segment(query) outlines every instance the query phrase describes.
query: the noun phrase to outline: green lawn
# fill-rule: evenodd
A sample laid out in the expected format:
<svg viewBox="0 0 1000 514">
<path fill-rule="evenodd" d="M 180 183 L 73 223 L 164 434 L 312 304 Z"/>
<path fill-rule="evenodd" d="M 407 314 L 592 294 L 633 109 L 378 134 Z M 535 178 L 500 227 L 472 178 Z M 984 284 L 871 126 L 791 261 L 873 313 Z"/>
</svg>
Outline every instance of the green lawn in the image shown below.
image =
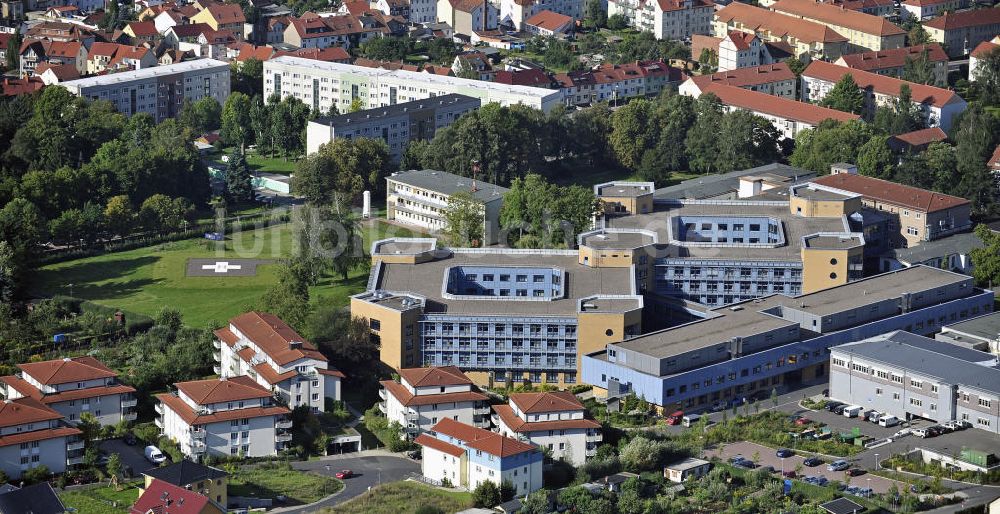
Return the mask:
<svg viewBox="0 0 1000 514">
<path fill-rule="evenodd" d="M 343 488 L 343 483 L 336 479 L 315 474 L 298 471 L 290 468 L 284 468 L 272 466 L 263 466 L 250 470 L 241 470 L 230 477 L 227 490 L 229 496 L 255 497 L 262 498 L 273 498 L 279 495 L 286 495 L 290 504 L 303 504 L 312 503 L 338 491 Z"/>
<path fill-rule="evenodd" d="M 426 506 L 435 506 L 447 513 L 453 513 L 473 506 L 472 493 L 462 492 L 451 492 L 431 487 L 421 483 L 405 481 L 391 483 L 380 486 L 335 508 L 322 511 L 327 514 L 411 514 L 421 507 Z"/>
<path fill-rule="evenodd" d="M 281 157 L 270 158 L 265 155 L 249 154 L 247 159 L 248 165 L 255 171 L 275 173 L 286 175 L 294 173 L 296 165 L 296 161 L 291 158 L 285 159 Z"/>
<path fill-rule="evenodd" d="M 259 266 L 255 277 L 187 277 L 185 271 L 187 258 L 237 258 L 280 259 L 291 254 L 291 224 L 285 224 L 258 230 L 232 234 L 221 249 L 215 249 L 215 243 L 200 239 L 186 240 L 55 264 L 41 268 L 33 279 L 32 292 L 37 295 L 70 294 L 106 306 L 125 309 L 147 315 L 155 315 L 165 306 L 176 308 L 182 313 L 186 324 L 197 327 L 206 327 L 216 325 L 253 305 L 276 280 L 273 265 Z M 310 288 L 311 301 L 347 305 L 349 295 L 363 291 L 368 277 L 367 269 L 359 269 L 352 272 L 345 282 L 338 277 L 324 276 L 318 285 Z M 362 231 L 366 250 L 372 241 L 388 236 L 411 237 L 411 231 L 379 221 L 364 226 Z"/>
<path fill-rule="evenodd" d="M 125 487 L 120 491 L 116 491 L 113 487 L 101 486 L 93 488 L 58 492 L 58 495 L 67 508 L 74 508 L 77 514 L 127 514 L 131 506 L 139 496 L 140 490 L 134 484 Z"/>
</svg>

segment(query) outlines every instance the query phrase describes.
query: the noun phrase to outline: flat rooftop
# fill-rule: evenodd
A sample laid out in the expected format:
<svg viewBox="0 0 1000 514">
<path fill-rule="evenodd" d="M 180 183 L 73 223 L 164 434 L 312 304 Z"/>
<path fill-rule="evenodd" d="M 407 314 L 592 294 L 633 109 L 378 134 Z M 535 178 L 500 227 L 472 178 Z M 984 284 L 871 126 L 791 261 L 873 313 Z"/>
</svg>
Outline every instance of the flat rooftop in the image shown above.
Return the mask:
<svg viewBox="0 0 1000 514">
<path fill-rule="evenodd" d="M 943 327 L 951 331 L 986 340 L 993 340 L 1000 339 L 1000 312 L 995 312 L 989 314 Z"/>
<path fill-rule="evenodd" d="M 983 241 L 973 232 L 965 232 L 930 241 L 923 241 L 918 245 L 905 248 L 897 248 L 891 250 L 892 255 L 898 260 L 912 265 L 932 259 L 939 258 L 954 254 L 967 255 L 974 249 L 984 247 Z"/>
<path fill-rule="evenodd" d="M 588 298 L 583 300 L 582 312 L 613 312 L 617 313 L 637 309 L 643 306 L 642 302 L 636 299 L 600 298 Z"/>
<path fill-rule="evenodd" d="M 801 241 L 804 236 L 821 233 L 850 233 L 849 227 L 845 226 L 842 218 L 806 218 L 791 214 L 787 202 L 776 202 L 765 204 L 743 200 L 730 200 L 723 203 L 695 203 L 689 202 L 685 205 L 668 206 L 657 204 L 654 213 L 606 218 L 607 228 L 626 229 L 645 229 L 656 233 L 661 244 L 670 241 L 669 230 L 670 218 L 674 216 L 702 217 L 707 216 L 734 217 L 769 217 L 781 220 L 786 244 L 775 248 L 767 248 L 732 245 L 724 246 L 682 246 L 668 245 L 665 254 L 661 253 L 660 257 L 675 258 L 695 258 L 721 260 L 736 260 L 745 259 L 758 261 L 771 260 L 788 262 L 801 260 L 800 249 Z"/>
<path fill-rule="evenodd" d="M 229 69 L 229 63 L 212 59 L 195 59 L 174 64 L 157 66 L 131 71 L 126 71 L 62 82 L 58 85 L 69 88 L 84 88 L 119 84 L 137 80 L 166 76 L 174 74 L 207 70 L 216 68 L 220 71 Z"/>
<path fill-rule="evenodd" d="M 375 242 L 372 254 L 414 255 L 431 251 L 436 249 L 436 242 L 432 239 L 422 239 L 409 241 L 404 239 L 392 239 Z"/>
<path fill-rule="evenodd" d="M 318 118 L 309 122 L 334 127 L 346 126 L 355 123 L 359 123 L 388 118 L 392 118 L 406 114 L 418 113 L 424 111 L 440 109 L 456 106 L 474 104 L 477 108 L 480 104 L 480 99 L 464 95 L 454 93 L 445 95 L 364 110 L 332 116 Z"/>
<path fill-rule="evenodd" d="M 821 188 L 807 187 L 798 187 L 794 189 L 794 196 L 800 197 L 812 200 L 825 201 L 840 201 L 861 196 L 859 195 L 852 195 L 840 193 Z"/>
<path fill-rule="evenodd" d="M 678 184 L 658 189 L 654 193 L 654 199 L 709 199 L 735 193 L 739 188 L 740 177 L 759 176 L 763 177 L 769 176 L 768 181 L 793 183 L 815 177 L 815 172 L 782 164 L 774 163 L 753 168 L 715 175 L 706 175 L 686 180 Z"/>
<path fill-rule="evenodd" d="M 583 245 L 595 249 L 633 249 L 656 243 L 652 236 L 638 232 L 601 232 L 583 237 Z"/>
<path fill-rule="evenodd" d="M 374 289 L 389 292 L 414 294 L 426 298 L 424 314 L 471 314 L 495 316 L 517 315 L 562 316 L 576 317 L 578 299 L 604 295 L 632 295 L 634 283 L 631 268 L 593 268 L 580 265 L 576 251 L 540 251 L 536 254 L 488 250 L 455 251 L 450 256 L 419 264 L 382 263 L 381 270 L 376 278 Z M 442 298 L 442 290 L 448 269 L 454 266 L 556 268 L 565 270 L 565 282 L 562 286 L 564 293 L 563 297 L 545 301 L 520 300 L 509 297 L 482 299 L 460 298 L 455 300 Z M 609 301 L 606 306 L 615 305 Z M 373 268 L 374 274 L 379 268 Z"/>
<path fill-rule="evenodd" d="M 804 240 L 806 248 L 815 249 L 848 249 L 863 245 L 863 239 L 859 237 L 855 236 L 838 237 L 834 236 L 807 236 Z"/>
<path fill-rule="evenodd" d="M 475 198 L 483 202 L 487 202 L 502 198 L 507 193 L 509 189 L 480 180 L 475 180 L 476 187 L 473 191 L 473 179 L 442 171 L 426 170 L 411 170 L 398 172 L 391 175 L 387 179 L 414 187 L 425 189 L 449 196 L 459 192 L 469 192 Z"/>
<path fill-rule="evenodd" d="M 650 186 L 633 184 L 621 183 L 616 184 L 615 183 L 598 186 L 598 196 L 613 197 L 636 197 L 647 194 L 651 194 L 653 190 Z"/>
</svg>

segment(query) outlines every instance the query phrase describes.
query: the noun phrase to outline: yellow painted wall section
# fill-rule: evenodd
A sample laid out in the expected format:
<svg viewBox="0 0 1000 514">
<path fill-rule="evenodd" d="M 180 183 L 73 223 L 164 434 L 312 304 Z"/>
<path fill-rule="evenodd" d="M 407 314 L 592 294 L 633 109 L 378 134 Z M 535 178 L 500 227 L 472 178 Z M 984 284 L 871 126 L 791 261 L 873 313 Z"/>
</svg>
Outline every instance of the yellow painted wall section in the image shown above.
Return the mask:
<svg viewBox="0 0 1000 514">
<path fill-rule="evenodd" d="M 228 477 L 222 477 L 217 479 L 198 481 L 191 484 L 192 490 L 207 497 L 223 506 L 228 505 L 228 496 L 227 491 Z M 144 475 L 144 481 L 143 490 L 147 489 L 155 478 L 148 475 Z M 202 487 L 198 488 L 198 483 L 202 483 Z"/>
<path fill-rule="evenodd" d="M 844 216 L 860 210 L 862 206 L 860 197 L 843 200 L 812 200 L 800 197 L 791 197 L 789 204 L 790 212 L 804 217 L 812 217 L 827 218 Z"/>
<path fill-rule="evenodd" d="M 389 366 L 395 369 L 420 366 L 422 362 L 418 341 L 418 320 L 420 313 L 420 309 L 411 309 L 405 312 L 379 306 L 363 300 L 352 298 L 351 303 L 351 316 L 361 317 L 369 321 L 378 320 L 379 330 L 371 330 L 380 337 L 380 360 Z M 405 344 L 407 327 L 411 327 L 411 349 L 407 351 Z M 411 357 L 410 364 L 405 363 L 407 354 Z"/>
<path fill-rule="evenodd" d="M 596 249 L 582 245 L 579 250 L 578 259 L 579 264 L 597 268 L 601 267 L 608 268 L 626 268 L 631 266 L 634 261 L 634 254 L 633 250 L 618 249 Z"/>
<path fill-rule="evenodd" d="M 623 341 L 626 326 L 637 325 L 641 326 L 641 309 L 636 309 L 622 313 L 587 312 L 578 314 L 578 356 L 577 360 L 578 376 L 582 374 L 580 368 L 583 355 L 602 350 L 610 343 Z"/>
<path fill-rule="evenodd" d="M 847 283 L 848 273 L 847 267 L 850 254 L 848 250 L 808 249 L 803 248 L 801 252 L 803 265 L 802 284 L 802 293 L 807 294 Z"/>
</svg>

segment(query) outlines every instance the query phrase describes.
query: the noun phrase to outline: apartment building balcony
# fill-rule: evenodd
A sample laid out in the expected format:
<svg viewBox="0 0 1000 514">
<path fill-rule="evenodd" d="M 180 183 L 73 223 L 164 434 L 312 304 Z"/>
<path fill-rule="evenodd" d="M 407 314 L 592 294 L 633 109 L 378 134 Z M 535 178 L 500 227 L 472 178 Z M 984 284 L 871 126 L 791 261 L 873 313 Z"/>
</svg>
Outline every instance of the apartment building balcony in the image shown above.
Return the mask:
<svg viewBox="0 0 1000 514">
<path fill-rule="evenodd" d="M 405 413 L 404 418 L 406 421 L 413 422 L 419 421 L 420 417 L 418 413 L 410 411 Z"/>
<path fill-rule="evenodd" d="M 203 440 L 207 437 L 207 432 L 204 428 L 200 427 L 193 427 L 189 430 L 192 440 Z"/>
<path fill-rule="evenodd" d="M 213 373 L 217 375 L 222 375 L 222 370 L 221 366 L 217 365 L 214 365 L 213 368 Z"/>
<path fill-rule="evenodd" d="M 596 456 L 597 450 L 596 446 L 595 448 L 585 450 L 585 456 L 588 457 L 592 457 Z"/>
<path fill-rule="evenodd" d="M 383 388 L 380 388 L 379 391 L 379 396 L 382 400 L 386 400 L 388 395 L 387 391 Z"/>
<path fill-rule="evenodd" d="M 191 441 L 191 444 L 189 446 L 191 454 L 204 454 L 207 450 L 207 444 L 203 441 L 198 440 L 196 441 Z"/>
<path fill-rule="evenodd" d="M 162 429 L 164 428 L 164 425 L 162 416 L 157 416 L 154 420 L 155 425 L 159 428 Z"/>
<path fill-rule="evenodd" d="M 483 406 L 477 406 L 473 408 L 473 414 L 479 416 L 489 416 L 492 411 L 491 407 L 488 405 Z"/>
<path fill-rule="evenodd" d="M 219 350 L 221 350 L 221 341 L 217 340 L 213 340 L 213 345 L 214 349 Z"/>
<path fill-rule="evenodd" d="M 292 420 L 288 419 L 280 419 L 275 421 L 275 428 L 283 430 L 287 430 L 292 428 L 293 424 Z"/>
<path fill-rule="evenodd" d="M 407 433 L 416 433 L 420 431 L 420 429 L 418 426 L 410 424 L 403 428 L 403 431 Z"/>
<path fill-rule="evenodd" d="M 292 434 L 289 432 L 280 432 L 275 434 L 275 442 L 280 443 L 284 443 L 292 441 Z"/>
<path fill-rule="evenodd" d="M 162 415 L 163 413 L 163 406 L 161 403 L 157 403 L 154 407 L 154 411 L 158 414 Z"/>
<path fill-rule="evenodd" d="M 135 398 L 128 398 L 130 399 L 125 399 L 121 401 L 121 408 L 125 409 L 126 408 L 133 408 L 137 406 L 137 399 Z"/>
<path fill-rule="evenodd" d="M 82 455 L 76 456 L 67 457 L 66 462 L 68 466 L 73 466 L 83 464 L 85 457 Z"/>
<path fill-rule="evenodd" d="M 441 200 L 429 197 L 430 196 L 414 195 L 414 194 L 399 190 L 393 190 L 389 192 L 389 194 L 420 204 L 425 204 L 432 205 L 443 208 L 447 208 L 448 204 L 446 200 Z"/>
<path fill-rule="evenodd" d="M 383 413 L 383 414 L 387 414 L 387 407 L 386 402 L 378 402 L 377 404 L 379 411 Z"/>
<path fill-rule="evenodd" d="M 490 417 L 490 418 L 493 424 L 499 426 L 500 424 L 500 419 L 498 415 L 494 414 Z"/>
<path fill-rule="evenodd" d="M 473 421 L 473 426 L 478 428 L 489 429 L 491 428 L 491 423 L 489 418 L 478 418 Z"/>
<path fill-rule="evenodd" d="M 586 442 L 589 443 L 597 443 L 602 441 L 604 436 L 600 433 L 596 433 L 594 434 L 587 434 L 586 438 Z"/>
<path fill-rule="evenodd" d="M 213 357 L 214 361 L 218 362 L 221 361 L 221 353 L 220 351 L 217 351 L 213 352 Z"/>
<path fill-rule="evenodd" d="M 81 440 L 77 440 L 73 441 L 67 442 L 66 448 L 67 452 L 70 452 L 79 450 L 83 450 L 85 446 L 85 441 Z"/>
<path fill-rule="evenodd" d="M 123 413 L 122 418 L 124 420 L 128 422 L 134 422 L 137 418 L 137 413 L 133 411 L 131 412 L 127 412 Z"/>
</svg>

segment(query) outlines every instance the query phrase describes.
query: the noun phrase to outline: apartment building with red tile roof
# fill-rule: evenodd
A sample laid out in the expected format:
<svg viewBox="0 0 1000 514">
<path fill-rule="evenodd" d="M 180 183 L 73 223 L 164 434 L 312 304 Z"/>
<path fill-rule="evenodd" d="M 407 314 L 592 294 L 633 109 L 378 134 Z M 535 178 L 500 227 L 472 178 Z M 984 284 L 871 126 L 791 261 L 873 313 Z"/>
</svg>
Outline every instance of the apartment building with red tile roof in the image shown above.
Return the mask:
<svg viewBox="0 0 1000 514">
<path fill-rule="evenodd" d="M 195 491 L 157 479 L 152 479 L 144 488 L 135 502 L 129 509 L 129 514 L 226 514 L 226 507 L 218 504 Z"/>
<path fill-rule="evenodd" d="M 970 54 L 969 59 L 968 81 L 972 82 L 977 80 L 977 70 L 982 60 L 989 53 L 1000 50 L 1000 35 L 998 35 L 991 40 L 979 43 Z"/>
<path fill-rule="evenodd" d="M 587 458 L 594 455 L 598 444 L 602 439 L 600 423 L 586 418 L 584 406 L 573 394 L 565 391 L 553 392 L 527 393 L 511 393 L 507 405 L 493 405 L 494 423 L 499 433 L 508 437 L 524 439 L 541 447 L 549 449 L 553 458 L 564 459 L 577 465 L 583 464 Z"/>
<path fill-rule="evenodd" d="M 0 386 L 6 399 L 32 398 L 54 410 L 72 424 L 78 423 L 84 413 L 92 414 L 101 425 L 115 425 L 123 421 L 132 421 L 136 420 L 134 388 L 120 383 L 118 374 L 93 357 L 82 356 L 78 357 L 51 360 L 17 365 L 20 370 L 19 374 L 0 377 Z"/>
<path fill-rule="evenodd" d="M 482 428 L 489 428 L 489 400 L 457 366 L 410 368 L 398 369 L 399 379 L 382 381 L 380 393 L 382 401 L 377 405 L 390 422 L 398 422 L 403 428 L 403 436 L 411 438 L 430 429 L 442 419 L 454 419 L 464 423 Z"/>
<path fill-rule="evenodd" d="M 888 16 L 893 14 L 895 6 L 894 0 L 819 0 L 823 3 L 850 10 L 877 16 Z M 762 6 L 773 4 L 773 0 L 767 4 L 762 3 Z"/>
<path fill-rule="evenodd" d="M 693 88 L 698 91 L 680 91 L 689 96 L 697 97 L 701 90 L 711 84 L 721 84 L 733 86 L 760 92 L 793 100 L 796 99 L 798 77 L 792 72 L 787 64 L 781 63 L 743 68 L 706 75 L 692 76 L 690 80 L 684 82 L 680 87 L 685 90 Z"/>
<path fill-rule="evenodd" d="M 821 61 L 814 61 L 802 72 L 802 98 L 812 102 L 818 102 L 846 75 L 850 75 L 865 95 L 866 100 L 865 107 L 867 113 L 872 116 L 878 107 L 890 105 L 898 98 L 902 87 L 906 86 L 910 89 L 912 102 L 918 107 L 925 124 L 930 127 L 938 126 L 946 131 L 950 129 L 953 119 L 967 108 L 967 103 L 955 91 L 906 81 L 891 77 L 845 67 Z"/>
<path fill-rule="evenodd" d="M 947 50 L 949 57 L 954 58 L 966 55 L 978 46 L 981 42 L 990 40 L 1000 33 L 1000 8 L 981 8 L 957 12 L 948 12 L 925 22 L 923 26 L 933 42 L 942 43 Z"/>
<path fill-rule="evenodd" d="M 242 34 L 244 22 L 246 24 L 246 19 L 240 4 L 213 4 L 207 6 L 200 12 L 191 18 L 191 23 L 205 23 L 211 26 L 215 30 L 230 30 Z"/>
<path fill-rule="evenodd" d="M 683 71 L 673 67 L 662 61 L 637 61 L 623 64 L 604 64 L 592 70 L 557 74 L 553 77 L 562 90 L 567 105 L 588 105 L 599 102 L 615 102 L 634 97 L 653 96 L 658 95 L 664 87 L 680 84 L 686 77 Z"/>
<path fill-rule="evenodd" d="M 921 21 L 946 13 L 969 7 L 969 0 L 903 0 L 899 3 L 901 8 L 900 15 L 903 17 L 909 17 Z"/>
<path fill-rule="evenodd" d="M 908 62 L 920 59 L 925 55 L 934 72 L 936 85 L 942 87 L 947 85 L 948 56 L 940 44 L 934 43 L 880 51 L 872 51 L 845 55 L 836 60 L 835 64 L 869 72 L 900 78 Z"/>
<path fill-rule="evenodd" d="M 753 32 L 765 42 L 780 42 L 789 45 L 795 57 L 805 60 L 825 58 L 834 59 L 847 52 L 849 39 L 826 25 L 794 16 L 748 5 L 740 2 L 733 2 L 714 13 L 713 28 L 713 37 L 724 38 L 730 31 Z"/>
<path fill-rule="evenodd" d="M 890 245 L 896 248 L 915 246 L 923 242 L 930 241 L 970 229 L 972 225 L 970 218 L 971 212 L 971 203 L 963 198 L 860 175 L 856 173 L 838 173 L 817 178 L 812 182 L 862 196 L 862 203 L 867 207 L 879 210 L 890 216 L 890 230 L 897 232 L 890 240 Z"/>
<path fill-rule="evenodd" d="M 81 431 L 64 423 L 62 415 L 33 397 L 23 396 L 12 399 L 0 400 L 0 471 L 13 480 L 19 479 L 25 471 L 44 465 L 53 473 L 62 473 L 69 467 L 82 463 L 84 443 L 79 438 Z"/>
<path fill-rule="evenodd" d="M 657 39 L 682 39 L 691 37 L 696 34 L 710 34 L 712 29 L 712 16 L 716 6 L 712 0 L 608 0 L 608 16 L 619 15 L 624 16 L 627 23 L 632 27 L 638 30 L 652 33 Z"/>
<path fill-rule="evenodd" d="M 373 38 L 390 33 L 389 29 L 383 18 L 367 15 L 360 17 L 350 14 L 341 14 L 332 16 L 301 17 L 297 19 L 290 19 L 289 24 L 284 33 L 284 42 L 303 48 L 325 48 L 333 46 L 348 48 L 355 44 L 359 45 Z"/>
<path fill-rule="evenodd" d="M 574 31 L 575 21 L 572 17 L 548 10 L 543 10 L 528 18 L 524 23 L 524 31 L 530 34 L 535 34 L 543 36 L 554 36 L 558 34 L 566 35 L 570 34 Z"/>
<path fill-rule="evenodd" d="M 176 392 L 156 395 L 158 416 L 155 421 L 165 435 L 178 443 L 181 451 L 186 455 L 195 459 L 207 456 L 230 456 L 261 457 L 277 455 L 291 439 L 289 409 L 275 403 L 272 391 L 262 386 L 248 375 L 175 383 Z"/>
<path fill-rule="evenodd" d="M 888 21 L 885 17 L 871 15 L 812 0 L 780 0 L 770 6 L 773 11 L 822 24 L 848 38 L 850 47 L 858 51 L 873 51 L 905 47 L 906 32 L 898 26 Z"/>
</svg>

